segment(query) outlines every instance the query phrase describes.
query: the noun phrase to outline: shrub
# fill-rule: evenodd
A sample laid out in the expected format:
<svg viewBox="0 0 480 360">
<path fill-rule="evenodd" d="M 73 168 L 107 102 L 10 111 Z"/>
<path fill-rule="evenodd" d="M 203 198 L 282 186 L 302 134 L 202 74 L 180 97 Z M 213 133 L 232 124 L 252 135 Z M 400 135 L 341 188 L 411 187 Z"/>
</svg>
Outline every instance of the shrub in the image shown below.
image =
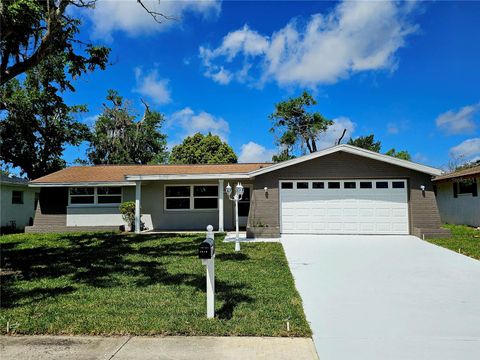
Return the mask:
<svg viewBox="0 0 480 360">
<path fill-rule="evenodd" d="M 120 204 L 119 209 L 123 219 L 130 227 L 131 232 L 132 231 L 134 230 L 135 222 L 135 202 L 133 201 L 128 201 Z"/>
</svg>

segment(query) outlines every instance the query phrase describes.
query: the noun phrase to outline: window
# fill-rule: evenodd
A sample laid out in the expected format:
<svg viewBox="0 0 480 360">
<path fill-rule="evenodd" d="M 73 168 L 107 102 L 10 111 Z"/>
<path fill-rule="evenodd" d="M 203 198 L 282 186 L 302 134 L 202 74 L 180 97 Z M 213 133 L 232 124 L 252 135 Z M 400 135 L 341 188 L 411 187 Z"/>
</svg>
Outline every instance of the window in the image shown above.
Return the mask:
<svg viewBox="0 0 480 360">
<path fill-rule="evenodd" d="M 120 204 L 122 201 L 122 187 L 75 187 L 69 189 L 69 205 L 105 205 Z"/>
<path fill-rule="evenodd" d="M 97 188 L 97 200 L 98 204 L 120 204 L 122 201 L 122 188 L 120 187 L 101 187 Z"/>
<path fill-rule="evenodd" d="M 309 187 L 309 186 L 308 182 L 297 182 L 296 186 L 298 190 L 299 189 L 308 189 Z"/>
<path fill-rule="evenodd" d="M 363 189 L 371 189 L 372 187 L 372 182 L 368 181 L 369 182 L 362 182 L 364 181 L 360 182 L 360 188 Z"/>
<path fill-rule="evenodd" d="M 284 189 L 293 189 L 293 183 L 291 182 L 284 182 L 281 184 L 281 188 Z"/>
<path fill-rule="evenodd" d="M 328 182 L 328 188 L 331 189 L 340 189 L 340 182 Z"/>
<path fill-rule="evenodd" d="M 218 186 L 193 186 L 194 205 L 194 209 L 216 209 L 218 205 Z"/>
<path fill-rule="evenodd" d="M 324 183 L 322 182 L 313 182 L 312 184 L 312 188 L 315 189 L 324 189 Z"/>
<path fill-rule="evenodd" d="M 476 193 L 476 184 L 475 180 L 463 180 L 458 183 L 458 194 L 473 194 L 475 191 Z"/>
<path fill-rule="evenodd" d="M 190 196 L 191 186 L 166 186 L 165 191 L 165 209 L 175 210 L 190 209 Z"/>
<path fill-rule="evenodd" d="M 244 193 L 241 200 L 239 202 L 239 207 L 238 209 L 240 218 L 241 217 L 247 217 L 249 213 L 250 205 L 250 188 L 246 187 L 244 189 Z"/>
<path fill-rule="evenodd" d="M 77 187 L 75 188 L 70 188 L 69 191 L 70 200 L 70 204 L 94 204 L 95 202 L 95 188 L 91 187 Z"/>
<path fill-rule="evenodd" d="M 218 207 L 218 186 L 214 185 L 184 185 L 180 186 L 165 186 L 165 209 L 170 210 L 217 209 Z"/>
<path fill-rule="evenodd" d="M 23 204 L 23 191 L 12 191 L 12 204 Z"/>
<path fill-rule="evenodd" d="M 379 189 L 383 189 L 388 188 L 388 182 L 386 181 L 377 181 L 376 184 L 376 188 Z"/>
<path fill-rule="evenodd" d="M 355 189 L 356 187 L 356 183 L 354 182 L 344 182 L 344 189 Z"/>
<path fill-rule="evenodd" d="M 392 184 L 392 188 L 396 189 L 405 188 L 405 184 L 404 181 L 393 181 Z"/>
</svg>

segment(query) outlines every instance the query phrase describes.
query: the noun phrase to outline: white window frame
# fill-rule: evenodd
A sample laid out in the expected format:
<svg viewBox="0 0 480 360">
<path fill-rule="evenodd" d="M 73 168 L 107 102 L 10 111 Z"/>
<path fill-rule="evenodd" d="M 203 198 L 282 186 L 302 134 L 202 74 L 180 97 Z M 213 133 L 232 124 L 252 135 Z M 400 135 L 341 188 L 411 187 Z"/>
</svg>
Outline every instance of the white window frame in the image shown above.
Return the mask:
<svg viewBox="0 0 480 360">
<path fill-rule="evenodd" d="M 169 212 L 184 212 L 197 211 L 201 212 L 210 211 L 218 211 L 218 200 L 216 203 L 216 208 L 194 208 L 194 198 L 213 198 L 218 199 L 218 190 L 219 184 L 164 184 L 164 211 Z M 190 187 L 190 196 L 188 197 L 184 196 L 180 197 L 166 197 L 166 191 L 167 187 Z M 213 186 L 217 187 L 217 195 L 213 196 L 194 196 L 194 186 Z M 189 198 L 189 209 L 171 209 L 167 208 L 167 199 L 184 199 Z"/>
<path fill-rule="evenodd" d="M 97 190 L 98 187 L 86 186 L 76 186 L 68 188 L 68 207 L 90 207 L 94 206 L 97 207 L 106 207 L 119 206 L 123 201 L 123 187 L 118 187 L 122 190 L 119 195 L 117 194 L 113 195 L 106 195 L 102 194 L 98 195 Z M 72 203 L 71 200 L 72 194 L 71 196 L 70 190 L 74 188 L 93 188 L 94 190 L 93 194 L 85 195 L 72 195 L 75 197 L 89 197 L 94 196 L 94 203 L 78 204 Z M 98 203 L 98 196 L 120 196 L 121 198 L 120 203 Z M 103 187 L 117 187 L 119 186 L 100 186 Z"/>
</svg>

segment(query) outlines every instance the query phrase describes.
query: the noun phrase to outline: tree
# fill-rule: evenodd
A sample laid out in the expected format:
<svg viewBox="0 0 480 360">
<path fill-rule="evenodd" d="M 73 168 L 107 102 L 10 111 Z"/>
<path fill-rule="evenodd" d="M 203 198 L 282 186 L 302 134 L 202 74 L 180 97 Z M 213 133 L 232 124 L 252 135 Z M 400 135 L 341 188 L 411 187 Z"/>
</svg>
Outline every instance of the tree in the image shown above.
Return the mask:
<svg viewBox="0 0 480 360">
<path fill-rule="evenodd" d="M 384 154 L 387 155 L 392 156 L 401 159 L 411 161 L 411 156 L 409 152 L 405 150 L 397 152 L 394 148 L 393 148 L 389 150 Z"/>
<path fill-rule="evenodd" d="M 210 134 L 204 135 L 200 133 L 197 133 L 192 136 L 186 137 L 182 143 L 174 147 L 171 152 L 169 162 L 172 164 L 212 164 L 237 163 L 237 156 L 229 145 L 221 140 L 219 136 Z"/>
<path fill-rule="evenodd" d="M 362 148 L 379 153 L 380 153 L 381 149 L 381 141 L 375 141 L 374 135 L 372 133 L 371 135 L 358 137 L 355 139 L 350 138 L 347 144 Z M 404 150 L 397 152 L 393 147 L 384 154 L 401 159 L 411 161 L 411 156 L 408 151 Z"/>
<path fill-rule="evenodd" d="M 67 10 L 82 8 L 94 8 L 95 0 L 91 1 L 85 0 L 3 0 L 0 6 L 0 19 L 2 26 L 0 72 L 0 86 L 19 75 L 38 66 L 47 58 L 62 56 L 66 59 L 64 69 L 70 76 L 74 78 L 88 71 L 93 71 L 96 67 L 105 68 L 110 50 L 105 47 L 82 42 L 78 37 L 81 22 L 77 16 L 77 12 Z M 65 76 L 64 82 L 59 84 L 62 89 L 69 88 L 73 90 L 70 83 Z"/>
<path fill-rule="evenodd" d="M 381 148 L 381 142 L 379 141 L 375 141 L 374 135 L 372 133 L 371 135 L 358 137 L 355 139 L 350 138 L 347 144 L 366 149 L 372 151 L 376 152 L 380 152 Z"/>
<path fill-rule="evenodd" d="M 310 153 L 317 151 L 317 146 L 316 141 L 321 133 L 325 132 L 329 126 L 334 122 L 325 118 L 318 112 L 309 113 L 306 108 L 317 104 L 314 98 L 305 90 L 301 96 L 277 103 L 275 106 L 275 112 L 268 116 L 272 122 L 271 132 L 276 133 L 276 143 L 291 150 L 295 144 L 299 143 L 302 149 L 307 148 Z"/>
<path fill-rule="evenodd" d="M 26 76 L 23 82 L 15 78 L 0 88 L 0 96 L 4 105 L 3 118 L 0 122 L 0 133 L 1 161 L 21 169 L 21 173 L 31 179 L 37 178 L 62 168 L 66 165 L 62 157 L 66 145 L 78 145 L 87 138 L 89 128 L 75 120 L 72 114 L 85 111 L 85 106 L 69 106 L 65 104 L 62 98 L 58 93 L 58 85 L 65 77 L 63 66 L 66 60 L 63 55 L 47 57 L 41 64 L 27 71 Z"/>
<path fill-rule="evenodd" d="M 293 159 L 295 156 L 290 153 L 289 153 L 288 149 L 283 149 L 277 154 L 272 156 L 272 161 L 275 163 L 277 163 Z"/>
<path fill-rule="evenodd" d="M 163 115 L 156 111 L 152 111 L 145 102 L 145 110 L 142 119 L 135 121 L 136 116 L 132 114 L 129 108 L 129 104 L 114 90 L 109 90 L 108 94 L 106 98 L 111 104 L 110 106 L 104 104 L 104 110 L 97 120 L 90 138 L 90 145 L 87 156 L 90 162 L 94 164 L 135 164 L 164 163 L 168 159 L 166 140 L 166 135 L 160 132 L 164 121 Z"/>
</svg>

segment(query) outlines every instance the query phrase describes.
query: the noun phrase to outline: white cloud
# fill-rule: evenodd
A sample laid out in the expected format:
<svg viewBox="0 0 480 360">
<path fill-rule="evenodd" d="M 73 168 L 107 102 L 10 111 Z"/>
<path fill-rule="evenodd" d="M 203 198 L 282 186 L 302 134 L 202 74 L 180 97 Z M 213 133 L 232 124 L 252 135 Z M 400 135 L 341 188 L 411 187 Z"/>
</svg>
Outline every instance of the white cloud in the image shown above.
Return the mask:
<svg viewBox="0 0 480 360">
<path fill-rule="evenodd" d="M 393 135 L 398 134 L 408 129 L 409 127 L 409 125 L 407 121 L 402 121 L 398 122 L 389 122 L 387 125 L 387 133 Z"/>
<path fill-rule="evenodd" d="M 465 161 L 468 161 L 480 159 L 480 138 L 473 138 L 464 141 L 458 145 L 451 148 L 450 151 L 450 156 L 456 159 L 461 159 Z"/>
<path fill-rule="evenodd" d="M 272 149 L 267 149 L 263 146 L 251 141 L 241 146 L 241 151 L 239 156 L 238 161 L 242 163 L 268 162 L 271 162 L 272 156 L 276 154 L 276 150 Z"/>
<path fill-rule="evenodd" d="M 189 14 L 195 14 L 207 18 L 212 16 L 216 17 L 220 13 L 221 7 L 221 2 L 217 0 L 204 0 L 200 1 L 192 0 L 172 1 L 144 0 L 143 2 L 149 10 L 162 13 L 175 19 L 166 20 L 158 24 L 136 0 L 101 0 L 96 2 L 95 8 L 89 12 L 89 17 L 93 24 L 93 37 L 105 39 L 108 41 L 112 41 L 112 34 L 117 31 L 121 31 L 133 37 L 152 33 L 165 31 L 169 29 L 173 26 L 178 26 L 181 22 L 182 18 Z"/>
<path fill-rule="evenodd" d="M 392 122 L 387 124 L 387 132 L 390 134 L 398 134 L 400 131 L 399 126 L 395 123 Z"/>
<path fill-rule="evenodd" d="M 326 132 L 321 135 L 317 142 L 317 149 L 319 150 L 334 146 L 336 142 L 341 136 L 345 128 L 347 130 L 342 140 L 342 144 L 343 143 L 352 136 L 356 128 L 356 124 L 346 117 L 340 117 L 333 120 L 334 124 L 329 127 Z"/>
<path fill-rule="evenodd" d="M 233 77 L 231 72 L 227 70 L 226 71 L 222 65 L 218 71 L 216 72 L 206 72 L 205 74 L 206 76 L 211 78 L 216 82 L 223 85 L 230 83 Z"/>
<path fill-rule="evenodd" d="M 168 85 L 169 80 L 159 78 L 158 70 L 154 69 L 146 73 L 139 67 L 134 69 L 136 81 L 136 87 L 132 90 L 150 99 L 154 104 L 159 105 L 165 104 L 171 102 L 171 94 Z"/>
<path fill-rule="evenodd" d="M 477 127 L 477 124 L 475 120 L 475 116 L 480 112 L 480 103 L 470 105 L 463 107 L 457 111 L 453 110 L 448 111 L 439 115 L 436 120 L 436 124 L 438 128 L 448 135 L 459 134 L 469 134 L 474 132 Z"/>
<path fill-rule="evenodd" d="M 418 152 L 414 154 L 413 159 L 415 162 L 420 163 L 427 163 L 429 160 L 429 158 L 425 155 L 422 153 Z"/>
<path fill-rule="evenodd" d="M 296 85 L 314 87 L 320 84 L 334 83 L 357 72 L 385 69 L 394 70 L 397 63 L 395 55 L 398 49 L 404 46 L 406 36 L 416 31 L 417 27 L 411 24 L 408 17 L 416 6 L 407 3 L 380 1 L 376 2 L 356 1 L 349 1 L 338 4 L 329 14 L 313 14 L 305 24 L 295 18 L 283 28 L 275 32 L 271 36 L 263 35 L 245 25 L 242 29 L 228 33 L 217 48 L 200 47 L 200 56 L 206 69 L 205 74 L 210 77 L 224 66 L 239 82 L 249 75 L 258 85 L 274 79 L 279 85 Z M 255 69 L 258 73 L 252 76 L 245 73 L 245 65 L 250 69 Z M 242 70 L 235 69 L 240 61 Z"/>
<path fill-rule="evenodd" d="M 208 112 L 203 111 L 195 113 L 191 108 L 187 107 L 172 114 L 168 122 L 168 125 L 173 128 L 179 128 L 181 132 L 180 136 L 186 137 L 184 136 L 192 135 L 198 132 L 206 134 L 210 132 L 213 134 L 218 135 L 224 140 L 227 138 L 230 131 L 229 125 L 227 121 L 220 117 L 216 117 Z"/>
<path fill-rule="evenodd" d="M 82 121 L 83 123 L 89 127 L 93 127 L 98 119 L 100 115 L 101 114 L 95 114 L 83 118 Z"/>
</svg>

